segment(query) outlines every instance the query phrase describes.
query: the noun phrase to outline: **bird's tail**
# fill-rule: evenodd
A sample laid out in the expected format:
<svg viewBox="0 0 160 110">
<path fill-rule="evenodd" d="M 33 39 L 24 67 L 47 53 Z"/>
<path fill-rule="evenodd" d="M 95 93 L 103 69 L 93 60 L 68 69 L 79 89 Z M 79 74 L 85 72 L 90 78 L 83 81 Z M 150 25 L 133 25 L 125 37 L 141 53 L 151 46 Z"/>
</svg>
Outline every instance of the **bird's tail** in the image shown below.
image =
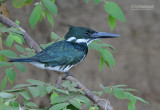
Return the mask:
<svg viewBox="0 0 160 110">
<path fill-rule="evenodd" d="M 31 58 L 21 58 L 17 59 L 10 59 L 9 62 L 31 62 L 35 61 Z"/>
</svg>

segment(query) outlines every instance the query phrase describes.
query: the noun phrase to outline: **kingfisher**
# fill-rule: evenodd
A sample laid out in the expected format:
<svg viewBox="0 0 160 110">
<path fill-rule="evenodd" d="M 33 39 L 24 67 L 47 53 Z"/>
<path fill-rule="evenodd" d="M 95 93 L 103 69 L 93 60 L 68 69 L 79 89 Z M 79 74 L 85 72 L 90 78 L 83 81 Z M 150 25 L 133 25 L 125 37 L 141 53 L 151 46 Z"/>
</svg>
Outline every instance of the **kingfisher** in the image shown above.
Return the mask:
<svg viewBox="0 0 160 110">
<path fill-rule="evenodd" d="M 88 45 L 93 41 L 97 39 L 104 38 L 113 38 L 121 36 L 117 34 L 108 33 L 104 32 L 98 32 L 92 29 L 84 27 L 80 27 L 70 26 L 68 33 L 65 36 L 65 40 L 59 41 L 52 44 L 44 49 L 40 52 L 36 54 L 36 55 L 29 58 L 10 59 L 9 62 L 27 62 L 35 66 L 43 69 L 54 70 L 59 72 L 63 72 L 67 74 L 69 77 L 69 75 L 72 76 L 72 74 L 68 72 L 70 68 L 71 68 L 79 63 L 84 60 L 88 52 Z"/>
</svg>

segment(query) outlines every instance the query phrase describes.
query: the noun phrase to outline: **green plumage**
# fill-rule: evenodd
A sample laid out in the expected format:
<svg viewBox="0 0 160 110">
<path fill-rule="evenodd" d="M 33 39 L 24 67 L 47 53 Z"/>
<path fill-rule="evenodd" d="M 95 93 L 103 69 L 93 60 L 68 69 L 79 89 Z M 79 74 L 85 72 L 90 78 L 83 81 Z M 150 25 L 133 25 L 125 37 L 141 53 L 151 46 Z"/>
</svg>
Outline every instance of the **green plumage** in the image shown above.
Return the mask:
<svg viewBox="0 0 160 110">
<path fill-rule="evenodd" d="M 32 59 L 41 63 L 44 63 L 49 66 L 55 66 L 70 65 L 74 65 L 81 61 L 87 53 L 88 52 L 88 48 L 86 44 L 82 44 L 80 45 L 75 43 L 64 41 L 61 41 L 57 42 L 51 45 L 46 48 L 41 52 L 36 55 L 37 56 L 32 57 Z"/>
</svg>

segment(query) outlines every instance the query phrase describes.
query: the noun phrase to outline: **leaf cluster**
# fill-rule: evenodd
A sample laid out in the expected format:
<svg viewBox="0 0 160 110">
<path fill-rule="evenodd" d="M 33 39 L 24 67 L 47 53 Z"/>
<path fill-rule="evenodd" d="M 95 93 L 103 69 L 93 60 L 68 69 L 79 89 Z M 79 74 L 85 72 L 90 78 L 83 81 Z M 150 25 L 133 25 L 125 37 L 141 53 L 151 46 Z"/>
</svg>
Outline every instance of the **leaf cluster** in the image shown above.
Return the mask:
<svg viewBox="0 0 160 110">
<path fill-rule="evenodd" d="M 137 96 L 136 96 L 130 92 L 136 92 L 136 90 L 131 88 L 127 88 L 126 89 L 127 85 L 120 85 L 112 86 L 104 87 L 101 83 L 100 87 L 104 90 L 100 91 L 94 91 L 94 93 L 100 96 L 104 94 L 104 93 L 107 94 L 111 94 L 115 96 L 116 98 L 121 99 L 125 99 L 129 100 L 128 106 L 128 110 L 135 110 L 135 105 L 137 101 L 138 100 L 144 103 L 149 104 L 148 102 Z"/>
<path fill-rule="evenodd" d="M 89 48 L 95 50 L 99 52 L 101 58 L 100 59 L 99 69 L 102 70 L 104 65 L 104 63 L 110 68 L 112 68 L 112 66 L 115 66 L 115 61 L 112 55 L 112 53 L 106 48 L 110 48 L 111 50 L 115 50 L 113 46 L 112 48 L 112 46 L 108 44 L 104 44 L 101 40 L 97 40 L 93 41 L 90 45 L 89 43 Z"/>
<path fill-rule="evenodd" d="M 17 85 L 14 87 L 8 90 L 4 90 L 3 92 L 0 92 L 0 103 L 1 101 L 4 106 L 7 102 L 7 106 L 5 107 L 19 107 L 19 103 L 16 101 L 18 97 L 23 97 L 23 102 L 24 106 L 21 108 L 26 109 L 32 109 L 39 110 L 39 109 L 35 103 L 31 102 L 31 98 L 34 97 L 34 98 L 39 97 L 43 97 L 48 94 L 50 94 L 50 97 L 51 107 L 46 107 L 50 110 L 62 110 L 60 109 L 67 110 L 73 110 L 71 109 L 77 110 L 82 108 L 82 104 L 84 104 L 87 108 L 91 107 L 90 102 L 90 100 L 85 96 L 83 91 L 82 90 L 77 88 L 77 84 L 73 82 L 67 81 L 63 82 L 60 88 L 56 88 L 55 85 L 50 83 L 48 84 L 42 81 L 30 79 L 29 79 L 26 81 L 30 84 L 23 84 Z M 11 110 L 14 108 L 10 109 Z"/>
<path fill-rule="evenodd" d="M 54 24 L 54 20 L 52 14 L 55 16 L 57 15 L 57 9 L 58 11 L 56 4 L 55 5 L 55 0 L 39 0 L 39 2 L 37 2 L 36 1 L 35 6 L 29 18 L 29 23 L 32 28 L 38 23 L 36 22 L 43 20 L 41 19 L 47 17 L 47 19 L 53 28 Z M 115 28 L 117 20 L 121 21 L 122 22 L 126 22 L 126 20 L 122 10 L 121 9 L 116 3 L 112 1 L 102 0 L 94 0 L 94 4 L 97 5 L 100 3 L 104 3 L 104 9 L 108 15 L 108 22 L 111 29 L 112 31 Z M 17 8 L 21 8 L 26 5 L 30 5 L 31 4 L 33 0 L 12 0 L 13 4 L 13 6 Z M 90 0 L 83 0 L 88 4 Z"/>
<path fill-rule="evenodd" d="M 18 28 L 10 27 L 12 28 L 8 28 L 4 27 L 1 23 L 0 28 L 0 32 L 2 32 L 3 33 L 1 37 L 2 38 L 3 38 L 2 42 L 0 42 L 1 45 L 3 43 L 5 47 L 11 48 L 11 47 L 16 49 L 20 54 L 19 58 L 20 56 L 22 58 L 32 56 L 36 53 L 35 52 L 33 49 L 27 48 L 25 49 L 22 47 L 24 43 L 23 35 L 21 31 L 20 32 Z M 13 51 L 10 49 L 2 49 L 4 50 L 0 50 L 0 66 L 1 70 L 3 67 L 5 71 L 4 70 L 5 75 L 1 83 L 1 91 L 3 91 L 7 83 L 7 79 L 11 84 L 13 84 L 16 77 L 15 68 L 16 68 L 23 73 L 25 72 L 26 68 L 24 64 L 22 63 L 16 62 L 12 63 L 8 62 L 8 58 L 10 59 L 14 58 L 18 58 L 18 55 Z M 15 22 L 18 23 L 18 21 Z M 4 38 L 7 37 L 6 39 Z M 1 72 L 3 72 L 2 70 Z"/>
<path fill-rule="evenodd" d="M 65 81 L 61 84 L 60 88 L 56 88 L 54 84 L 48 83 L 46 83 L 42 81 L 32 79 L 28 79 L 27 82 L 29 83 L 25 84 L 21 84 L 17 85 L 12 88 L 8 90 L 4 90 L 3 92 L 0 92 L 0 107 L 6 108 L 10 108 L 10 110 L 14 110 L 16 108 L 18 109 L 20 106 L 19 102 L 17 102 L 17 98 L 22 97 L 23 97 L 23 104 L 25 105 L 20 107 L 24 109 L 29 109 L 40 110 L 36 104 L 31 101 L 31 98 L 42 97 L 49 95 L 50 97 L 50 107 L 45 107 L 45 109 L 52 110 L 77 110 L 87 108 L 90 110 L 98 110 L 99 108 L 95 105 L 91 103 L 89 99 L 85 96 L 85 94 L 82 89 L 78 89 L 77 86 L 77 84 L 75 82 Z M 104 94 L 109 94 L 109 95 L 113 94 L 116 98 L 121 99 L 125 99 L 129 100 L 128 106 L 128 110 L 135 110 L 135 105 L 138 99 L 140 101 L 148 104 L 148 102 L 139 97 L 136 96 L 131 93 L 136 91 L 135 89 L 127 88 L 126 89 L 126 85 L 120 85 L 104 87 L 105 86 L 101 85 L 99 86 L 103 89 L 100 91 L 94 91 L 94 93 L 100 96 L 101 96 Z"/>
<path fill-rule="evenodd" d="M 52 27 L 54 26 L 54 20 L 52 16 L 52 14 L 56 16 L 57 14 L 57 7 L 53 0 L 39 0 L 41 1 L 36 3 L 34 8 L 29 18 L 29 23 L 32 28 L 38 23 L 36 22 L 43 20 L 41 19 L 47 17 L 48 20 Z"/>
<path fill-rule="evenodd" d="M 121 9 L 118 5 L 117 3 L 116 5 L 116 3 L 112 1 L 102 0 L 94 0 L 94 4 L 97 5 L 102 2 L 103 4 L 104 2 L 104 10 L 107 12 L 108 16 L 108 22 L 111 29 L 112 30 L 115 28 L 116 24 L 116 20 L 118 20 L 122 22 L 126 22 L 126 20 L 122 10 Z M 90 0 L 83 0 L 88 4 Z"/>
</svg>

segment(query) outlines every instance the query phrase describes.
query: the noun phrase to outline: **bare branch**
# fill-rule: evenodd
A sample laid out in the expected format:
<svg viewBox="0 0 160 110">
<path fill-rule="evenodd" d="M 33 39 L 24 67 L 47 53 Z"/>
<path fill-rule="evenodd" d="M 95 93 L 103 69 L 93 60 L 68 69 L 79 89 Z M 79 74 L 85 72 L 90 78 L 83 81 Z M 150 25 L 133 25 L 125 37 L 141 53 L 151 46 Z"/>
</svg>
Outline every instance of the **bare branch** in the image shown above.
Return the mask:
<svg viewBox="0 0 160 110">
<path fill-rule="evenodd" d="M 24 36 L 23 37 L 26 42 L 30 48 L 34 49 L 36 52 L 40 52 L 41 50 L 41 49 L 37 43 L 26 33 L 24 29 L 17 25 L 12 21 L 1 14 L 0 15 L 0 22 L 5 25 L 9 27 L 15 27 L 19 28 L 21 32 L 22 32 Z"/>
<path fill-rule="evenodd" d="M 101 109 L 106 110 L 112 110 L 112 108 L 108 100 L 102 99 L 96 95 L 94 94 L 89 90 L 80 82 L 76 79 L 76 78 L 70 76 L 66 77 L 66 80 L 70 80 L 69 81 L 77 83 L 78 87 L 79 88 L 83 90 L 88 98 L 93 102 L 98 105 Z M 0 22 L 5 25 L 9 27 L 16 27 L 20 29 L 20 31 L 25 35 L 23 36 L 29 47 L 33 48 L 36 52 L 40 52 L 41 50 L 41 49 L 37 43 L 26 33 L 24 29 L 17 25 L 12 21 L 0 14 Z M 56 82 L 57 86 L 57 87 L 61 84 L 62 76 L 63 75 L 59 75 L 59 77 L 58 77 Z"/>
</svg>

